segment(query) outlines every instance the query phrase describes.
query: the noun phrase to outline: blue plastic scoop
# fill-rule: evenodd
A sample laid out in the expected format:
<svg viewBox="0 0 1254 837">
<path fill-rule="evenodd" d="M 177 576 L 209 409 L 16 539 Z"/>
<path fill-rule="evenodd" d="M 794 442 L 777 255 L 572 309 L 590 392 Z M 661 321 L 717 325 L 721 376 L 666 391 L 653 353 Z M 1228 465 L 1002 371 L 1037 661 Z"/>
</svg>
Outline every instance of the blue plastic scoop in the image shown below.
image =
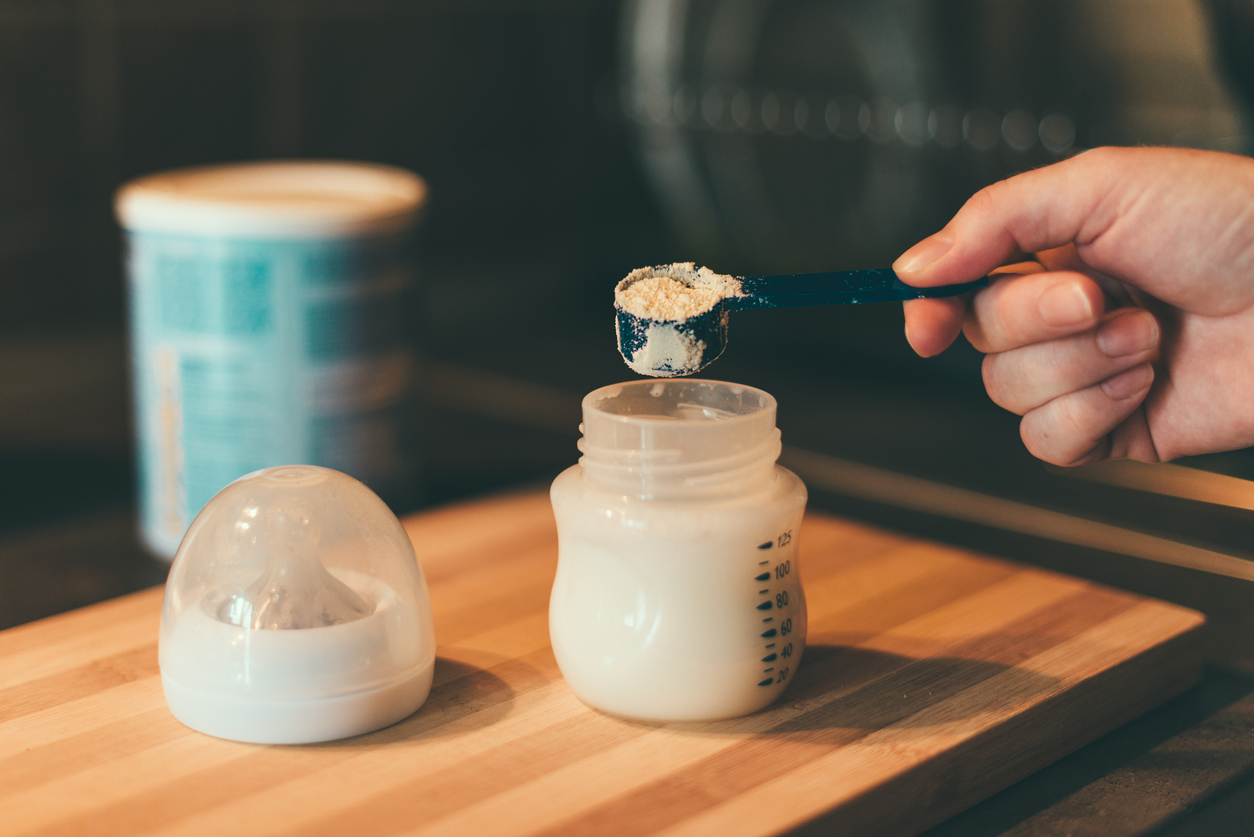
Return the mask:
<svg viewBox="0 0 1254 837">
<path fill-rule="evenodd" d="M 726 347 L 729 315 L 733 310 L 883 302 L 955 296 L 987 285 L 987 277 L 967 283 L 927 288 L 912 287 L 900 281 L 891 269 L 878 269 L 733 278 L 712 273 L 689 263 L 639 269 L 618 283 L 615 296 L 616 324 L 619 350 L 627 364 L 638 373 L 655 377 L 671 377 L 695 374 L 718 358 Z M 627 290 L 633 286 L 654 279 L 653 285 L 639 286 L 655 295 L 648 299 Z M 669 278 L 680 285 L 664 283 Z"/>
</svg>

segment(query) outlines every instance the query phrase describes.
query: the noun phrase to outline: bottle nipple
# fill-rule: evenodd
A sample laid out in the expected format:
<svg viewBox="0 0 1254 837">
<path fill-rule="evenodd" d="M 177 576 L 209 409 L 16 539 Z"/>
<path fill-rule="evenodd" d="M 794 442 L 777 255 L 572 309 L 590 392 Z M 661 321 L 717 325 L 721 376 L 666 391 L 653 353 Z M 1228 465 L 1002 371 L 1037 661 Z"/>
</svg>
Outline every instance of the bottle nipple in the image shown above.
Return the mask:
<svg viewBox="0 0 1254 837">
<path fill-rule="evenodd" d="M 243 591 L 234 593 L 221 602 L 214 615 L 220 621 L 255 629 L 278 630 L 324 627 L 351 622 L 369 615 L 375 609 L 371 603 L 326 570 L 318 556 L 321 528 L 309 506 L 294 498 L 274 505 L 266 514 L 267 526 L 257 533 L 256 544 L 267 556 L 267 565 L 260 577 Z"/>
</svg>

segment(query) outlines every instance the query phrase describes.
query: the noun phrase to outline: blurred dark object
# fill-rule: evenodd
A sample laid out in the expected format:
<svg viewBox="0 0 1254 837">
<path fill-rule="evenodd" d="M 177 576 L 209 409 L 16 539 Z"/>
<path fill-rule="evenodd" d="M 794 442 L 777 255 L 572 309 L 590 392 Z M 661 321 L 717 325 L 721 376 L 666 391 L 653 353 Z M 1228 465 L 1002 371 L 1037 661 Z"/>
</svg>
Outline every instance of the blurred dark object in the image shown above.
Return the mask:
<svg viewBox="0 0 1254 837">
<path fill-rule="evenodd" d="M 125 230 L 130 345 L 141 525 L 144 542 L 152 552 L 172 560 L 193 517 L 229 482 L 263 468 L 301 463 L 335 469 L 359 480 L 399 508 L 417 505 L 418 460 L 414 417 L 417 411 L 416 282 L 413 241 L 429 192 L 421 178 L 400 168 L 345 162 L 275 161 L 173 170 L 131 181 L 117 193 L 117 218 Z"/>
<path fill-rule="evenodd" d="M 1202 0 L 1209 11 L 1218 55 L 1218 63 L 1234 89 L 1242 98 L 1247 112 L 1254 109 L 1254 3 L 1249 0 Z"/>
<path fill-rule="evenodd" d="M 1106 144 L 1182 145 L 1238 151 L 1249 145 L 1244 119 L 1212 65 L 1206 16 L 1191 0 L 1156 0 L 1148 3 L 957 0 L 629 0 L 625 5 L 617 108 L 637 131 L 642 159 L 673 225 L 701 260 L 734 274 L 877 267 L 943 224 L 969 195 L 996 179 L 1061 159 L 1077 149 Z M 1253 45 L 1249 3 L 1223 3 L 1215 28 L 1234 75 L 1248 82 Z"/>
<path fill-rule="evenodd" d="M 537 294 L 587 293 L 590 277 L 610 277 L 632 266 L 642 248 L 661 255 L 663 233 L 630 160 L 628 138 L 596 115 L 593 103 L 594 80 L 612 72 L 616 7 L 611 2 L 510 2 L 413 4 L 401 2 L 146 2 L 30 3 L 0 0 L 0 325 L 0 362 L 29 385 L 27 392 L 0 407 L 0 448 L 84 444 L 84 434 L 45 427 L 30 436 L 23 415 L 63 396 L 87 405 L 109 425 L 106 444 L 126 445 L 125 394 L 112 370 L 121 368 L 123 297 L 117 232 L 109 209 L 117 184 L 139 174 L 186 165 L 276 157 L 353 159 L 390 163 L 424 173 L 438 199 L 428 216 L 426 247 L 431 343 L 471 326 L 490 329 L 517 305 L 536 304 Z M 73 378 L 62 357 L 93 365 L 102 346 L 116 358 L 98 384 Z"/>
</svg>

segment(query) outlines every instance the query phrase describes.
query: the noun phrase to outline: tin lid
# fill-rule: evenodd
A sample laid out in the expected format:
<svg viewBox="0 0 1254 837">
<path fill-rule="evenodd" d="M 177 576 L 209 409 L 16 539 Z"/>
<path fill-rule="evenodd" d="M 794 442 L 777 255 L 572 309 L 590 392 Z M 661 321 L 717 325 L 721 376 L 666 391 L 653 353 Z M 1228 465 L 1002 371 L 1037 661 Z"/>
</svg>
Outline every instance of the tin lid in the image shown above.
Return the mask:
<svg viewBox="0 0 1254 837">
<path fill-rule="evenodd" d="M 415 223 L 427 200 L 427 186 L 419 176 L 399 168 L 364 163 L 324 161 L 272 161 L 180 169 L 142 177 L 121 186 L 115 197 L 115 213 L 126 230 L 251 238 L 314 238 L 397 232 Z"/>
</svg>

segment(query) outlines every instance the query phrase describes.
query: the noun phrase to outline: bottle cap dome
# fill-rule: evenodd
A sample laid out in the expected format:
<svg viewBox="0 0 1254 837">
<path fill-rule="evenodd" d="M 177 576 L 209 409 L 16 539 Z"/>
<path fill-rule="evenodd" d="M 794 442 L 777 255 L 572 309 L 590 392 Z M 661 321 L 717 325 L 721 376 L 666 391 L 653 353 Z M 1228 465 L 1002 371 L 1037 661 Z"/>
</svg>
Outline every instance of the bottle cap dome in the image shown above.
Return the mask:
<svg viewBox="0 0 1254 837">
<path fill-rule="evenodd" d="M 269 468 L 240 478 L 219 492 L 192 522 L 171 567 L 162 615 L 159 654 L 164 692 L 173 714 L 187 726 L 218 737 L 261 743 L 305 743 L 362 734 L 395 722 L 414 712 L 427 697 L 432 679 L 435 645 L 428 591 L 409 537 L 387 506 L 365 485 L 335 470 L 304 465 Z"/>
</svg>

